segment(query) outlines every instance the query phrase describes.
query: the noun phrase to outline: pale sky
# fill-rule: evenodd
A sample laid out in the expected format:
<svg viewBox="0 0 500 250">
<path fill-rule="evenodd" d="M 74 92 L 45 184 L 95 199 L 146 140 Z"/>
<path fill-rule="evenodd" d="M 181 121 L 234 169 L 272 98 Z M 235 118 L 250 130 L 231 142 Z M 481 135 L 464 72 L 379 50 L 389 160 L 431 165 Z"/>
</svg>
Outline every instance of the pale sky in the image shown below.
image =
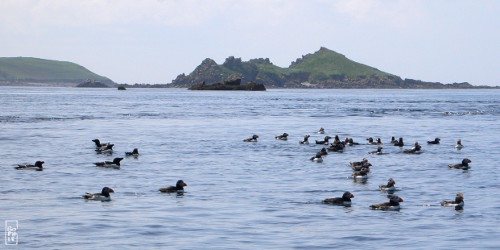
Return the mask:
<svg viewBox="0 0 500 250">
<path fill-rule="evenodd" d="M 318 0 L 99 0 L 0 0 L 0 57 L 32 57 L 75 62 L 98 74 L 108 77 L 118 83 L 170 83 L 180 73 L 190 74 L 205 58 L 213 58 L 219 65 L 229 56 L 241 57 L 245 61 L 255 58 L 268 58 L 277 66 L 288 67 L 291 62 L 303 55 L 317 51 L 322 46 L 338 52 L 353 60 L 405 78 L 446 83 L 459 82 L 468 82 L 474 85 L 500 86 L 500 0 L 354 0 L 348 1 Z"/>
</svg>

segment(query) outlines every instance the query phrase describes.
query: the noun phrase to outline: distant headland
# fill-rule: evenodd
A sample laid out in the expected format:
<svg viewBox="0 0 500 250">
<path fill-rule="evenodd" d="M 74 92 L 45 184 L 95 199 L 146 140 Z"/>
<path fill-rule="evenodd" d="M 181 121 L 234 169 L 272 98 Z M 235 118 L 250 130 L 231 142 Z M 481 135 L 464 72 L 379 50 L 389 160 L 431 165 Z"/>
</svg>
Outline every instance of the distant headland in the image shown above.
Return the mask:
<svg viewBox="0 0 500 250">
<path fill-rule="evenodd" d="M 341 54 L 327 48 L 321 47 L 317 52 L 305 55 L 291 63 L 289 67 L 283 68 L 276 66 L 267 58 L 261 58 L 244 61 L 233 56 L 228 57 L 223 64 L 219 65 L 214 60 L 207 58 L 189 74 L 179 74 L 170 84 L 117 84 L 108 78 L 98 75 L 75 63 L 26 57 L 0 58 L 0 85 L 17 86 L 43 86 L 96 87 L 153 88 L 224 89 L 244 89 L 243 85 L 235 88 L 223 83 L 229 83 L 238 79 L 243 82 L 267 88 L 355 89 L 445 89 L 500 88 L 500 87 L 480 86 L 472 85 L 466 82 L 445 84 L 437 82 L 431 82 L 409 79 L 403 79 L 396 75 L 381 71 L 376 68 L 353 61 Z"/>
<path fill-rule="evenodd" d="M 99 82 L 108 86 L 114 86 L 114 82 L 108 78 L 98 75 L 79 65 L 71 62 L 58 61 L 27 57 L 0 57 L 0 85 L 17 86 L 63 86 L 74 87 L 80 84 L 88 82 Z"/>
</svg>

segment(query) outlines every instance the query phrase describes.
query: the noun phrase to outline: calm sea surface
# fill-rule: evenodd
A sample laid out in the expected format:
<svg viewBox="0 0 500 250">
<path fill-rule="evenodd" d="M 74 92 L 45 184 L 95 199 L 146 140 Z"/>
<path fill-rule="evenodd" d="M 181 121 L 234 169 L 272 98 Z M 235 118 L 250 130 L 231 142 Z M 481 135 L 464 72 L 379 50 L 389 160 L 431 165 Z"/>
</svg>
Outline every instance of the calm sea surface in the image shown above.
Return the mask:
<svg viewBox="0 0 500 250">
<path fill-rule="evenodd" d="M 18 247 L 0 244 L 0 249 L 314 249 L 409 248 L 413 249 L 500 248 L 500 90 L 269 90 L 265 92 L 199 92 L 182 89 L 130 89 L 126 91 L 107 89 L 0 87 L 0 224 L 7 220 L 18 220 Z M 325 137 L 314 132 L 324 126 L 327 135 L 353 138 L 366 145 L 366 137 L 382 138 L 385 155 L 368 155 L 377 147 L 372 145 L 348 146 L 343 153 L 330 153 L 321 164 L 308 161 L 322 146 L 298 144 L 305 134 L 311 134 L 311 141 Z M 378 185 L 385 184 L 390 176 L 396 180 L 397 194 L 405 200 L 400 211 L 371 211 L 369 205 L 387 201 L 386 194 L 378 191 Z M 366 157 L 374 165 L 367 183 L 353 182 L 349 163 Z M 92 163 L 120 157 L 137 147 L 141 154 L 138 158 L 124 158 L 120 170 L 96 168 Z M 86 192 L 98 193 L 106 185 L 116 190 L 110 202 L 87 201 L 80 197 Z M 322 199 L 341 196 L 345 190 L 355 194 L 351 208 L 321 204 Z M 183 197 L 157 192 L 158 188 L 174 185 L 179 178 L 189 184 Z M 438 205 L 441 200 L 454 198 L 457 191 L 465 194 L 465 209 L 460 211 Z M 94 138 L 115 144 L 113 156 L 95 154 Z M 16 164 L 32 164 L 38 160 L 45 161 L 43 172 L 14 170 Z M 461 162 L 463 158 L 472 159 L 472 169 L 466 172 L 447 168 L 448 164 Z M 424 147 L 421 155 L 402 154 L 417 140 Z M 407 146 L 402 149 L 389 144 L 391 136 L 404 137 Z M 241 142 L 254 134 L 261 136 L 256 144 Z M 285 132 L 290 135 L 288 141 L 278 141 L 273 137 Z M 460 137 L 465 147 L 458 151 L 453 147 Z M 441 138 L 441 145 L 426 145 L 436 137 Z"/>
</svg>

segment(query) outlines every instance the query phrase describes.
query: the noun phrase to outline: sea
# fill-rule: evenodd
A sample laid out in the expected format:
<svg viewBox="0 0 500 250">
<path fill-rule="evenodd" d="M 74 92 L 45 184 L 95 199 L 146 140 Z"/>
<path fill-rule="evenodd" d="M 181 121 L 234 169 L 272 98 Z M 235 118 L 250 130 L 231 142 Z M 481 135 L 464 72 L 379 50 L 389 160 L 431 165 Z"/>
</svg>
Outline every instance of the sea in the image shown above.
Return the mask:
<svg viewBox="0 0 500 250">
<path fill-rule="evenodd" d="M 263 92 L 193 91 L 182 89 L 130 89 L 126 90 L 59 87 L 0 87 L 0 223 L 4 224 L 5 240 L 0 249 L 366 249 L 500 249 L 500 91 L 487 89 L 440 90 L 407 90 L 271 89 Z M 320 164 L 309 159 L 325 146 L 314 143 L 327 135 L 352 138 L 361 145 L 347 146 L 342 153 L 330 152 Z M 396 179 L 396 194 L 404 200 L 399 211 L 370 210 L 370 204 L 388 202 L 387 194 L 377 187 L 390 179 Z M 360 182 L 352 178 L 351 161 L 359 161 L 366 157 L 372 165 L 368 180 Z M 354 194 L 351 207 L 323 204 L 323 199 L 341 196 L 346 190 Z M 108 202 L 86 200 L 82 197 L 86 192 L 98 194 L 105 185 L 115 190 Z M 465 205 L 463 210 L 439 206 L 442 200 L 454 200 L 458 192 L 464 193 Z M 161 193 L 157 189 L 174 185 L 180 178 L 187 184 L 184 195 Z M 96 167 L 93 163 L 112 160 L 116 157 L 123 157 L 120 170 Z M 115 144 L 113 154 L 98 154 L 93 139 Z M 44 171 L 15 170 L 17 164 L 33 164 L 44 160 Z M 378 146 L 366 144 L 369 137 L 382 139 L 384 155 L 370 155 Z M 470 170 L 450 169 L 447 165 L 460 163 L 465 157 L 472 161 Z M 404 154 L 416 141 L 422 145 L 422 154 Z M 404 138 L 405 146 L 401 148 L 390 144 L 391 136 Z M 139 149 L 139 157 L 126 157 L 125 152 Z M 288 141 L 276 140 L 275 136 L 288 132 Z M 254 134 L 259 136 L 258 142 L 242 142 Z M 299 144 L 305 135 L 310 135 L 310 145 Z M 426 144 L 436 137 L 442 139 L 439 145 Z M 460 151 L 454 147 L 459 138 L 464 146 Z M 323 126 L 325 134 L 316 133 Z"/>
</svg>

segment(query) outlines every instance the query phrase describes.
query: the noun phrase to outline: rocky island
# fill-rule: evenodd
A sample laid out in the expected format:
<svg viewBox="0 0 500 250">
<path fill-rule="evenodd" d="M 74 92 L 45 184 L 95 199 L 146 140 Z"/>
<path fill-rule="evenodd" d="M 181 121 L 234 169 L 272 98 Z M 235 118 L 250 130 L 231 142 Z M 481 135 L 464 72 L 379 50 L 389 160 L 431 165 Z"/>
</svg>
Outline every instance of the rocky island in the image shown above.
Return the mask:
<svg viewBox="0 0 500 250">
<path fill-rule="evenodd" d="M 220 82 L 212 84 L 207 84 L 204 82 L 196 84 L 190 87 L 189 90 L 235 90 L 256 91 L 265 91 L 266 89 L 264 85 L 253 82 L 250 82 L 246 84 L 241 85 L 241 79 L 234 79 L 236 80 L 231 80 L 225 81 L 221 83 Z"/>
<path fill-rule="evenodd" d="M 486 88 L 486 86 L 474 86 L 466 82 L 462 83 L 443 84 L 438 82 L 429 82 L 418 80 L 406 79 L 351 60 L 341 54 L 323 47 L 321 47 L 317 52 L 305 55 L 291 63 L 289 67 L 283 68 L 276 66 L 267 58 L 252 59 L 246 62 L 232 56 L 228 57 L 222 65 L 217 64 L 214 60 L 207 58 L 189 74 L 179 74 L 167 87 L 190 88 L 202 82 L 223 82 L 232 79 L 240 79 L 244 82 L 251 82 L 264 85 L 269 88 L 335 88 L 342 89 L 346 88 L 353 89 L 436 89 L 465 88 Z"/>
</svg>

